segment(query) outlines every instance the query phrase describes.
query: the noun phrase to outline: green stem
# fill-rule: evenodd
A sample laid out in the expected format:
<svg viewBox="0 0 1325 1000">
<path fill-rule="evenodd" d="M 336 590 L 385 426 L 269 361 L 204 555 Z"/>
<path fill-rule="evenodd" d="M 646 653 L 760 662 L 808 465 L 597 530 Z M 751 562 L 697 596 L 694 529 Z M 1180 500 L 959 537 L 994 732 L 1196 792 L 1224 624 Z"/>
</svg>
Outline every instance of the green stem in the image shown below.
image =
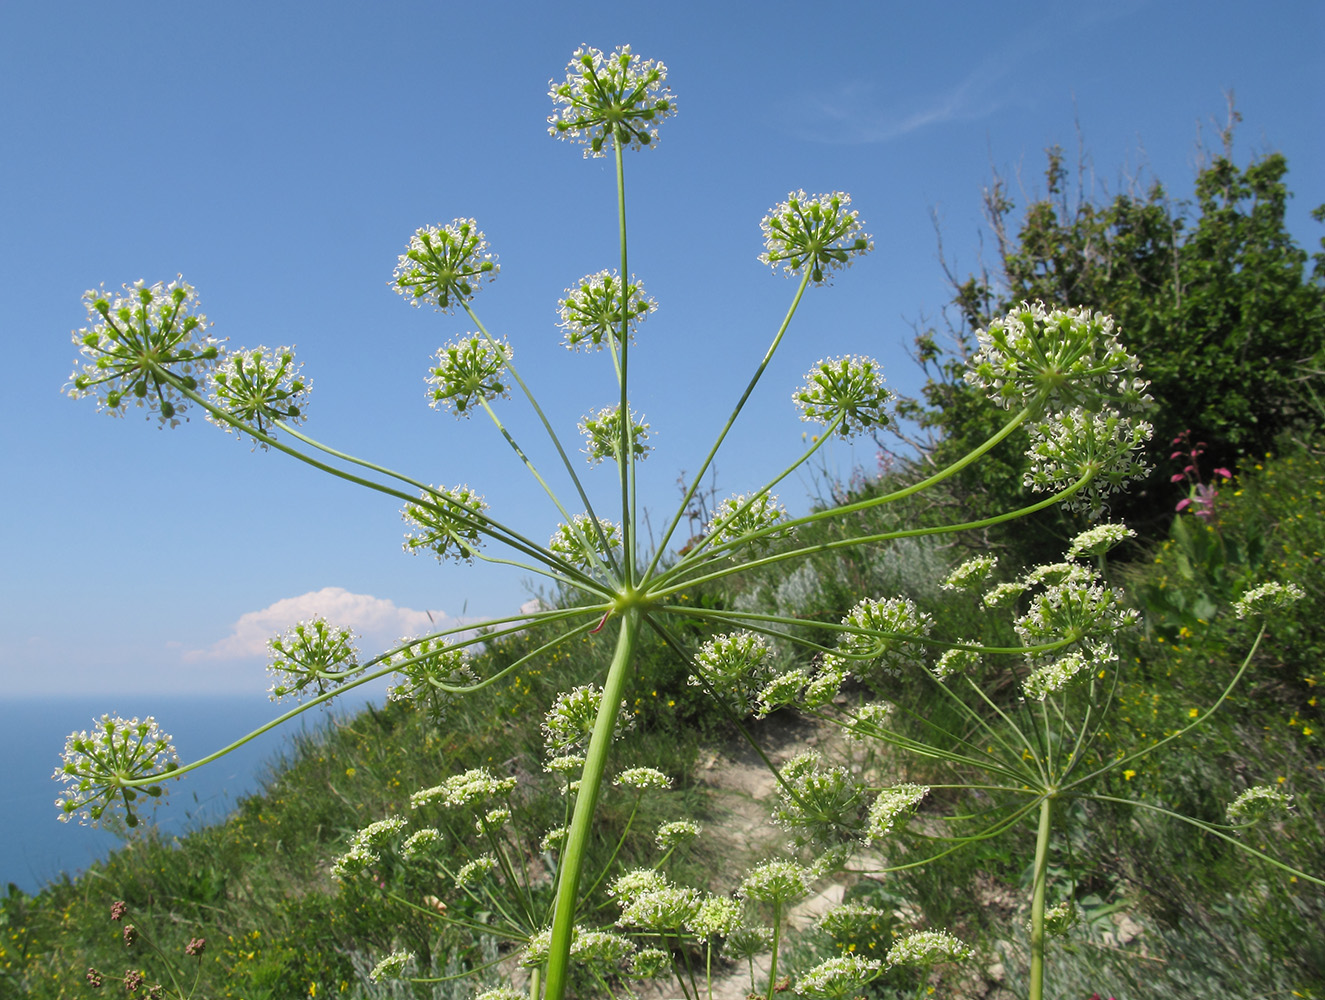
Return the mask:
<svg viewBox="0 0 1325 1000">
<path fill-rule="evenodd" d="M 1031 956 L 1029 1000 L 1042 1000 L 1043 996 L 1045 922 L 1044 918 L 1049 844 L 1052 824 L 1053 796 L 1047 796 L 1041 801 L 1035 860 L 1032 907 Z"/>
<path fill-rule="evenodd" d="M 570 949 L 578 901 L 578 891 L 597 800 L 605 772 L 621 701 L 642 623 L 642 615 L 637 607 L 627 607 L 621 615 L 621 624 L 616 648 L 603 689 L 602 698 L 581 776 L 573 817 L 559 874 L 547 971 L 546 1000 L 563 1000 L 566 991 Z"/>
<path fill-rule="evenodd" d="M 618 464 L 621 492 L 623 547 L 623 581 L 626 586 L 634 585 L 636 571 L 635 504 L 635 468 L 633 418 L 630 407 L 628 386 L 629 338 L 629 302 L 625 293 L 629 283 L 623 148 L 620 137 L 614 135 L 614 149 L 617 189 L 618 213 L 618 234 L 620 257 L 620 278 L 622 290 L 622 310 L 620 334 L 620 354 L 618 370 L 620 394 L 619 407 L 622 432 L 622 453 Z"/>
</svg>

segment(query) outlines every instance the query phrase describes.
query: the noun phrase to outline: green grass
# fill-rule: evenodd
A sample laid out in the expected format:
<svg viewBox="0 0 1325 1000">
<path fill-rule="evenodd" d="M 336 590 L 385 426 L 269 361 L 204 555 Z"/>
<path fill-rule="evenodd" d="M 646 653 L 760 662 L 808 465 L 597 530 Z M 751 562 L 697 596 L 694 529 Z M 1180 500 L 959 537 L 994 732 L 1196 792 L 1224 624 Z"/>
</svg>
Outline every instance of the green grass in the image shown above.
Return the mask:
<svg viewBox="0 0 1325 1000">
<path fill-rule="evenodd" d="M 472 987 L 369 987 L 364 974 L 383 953 L 407 946 L 437 970 L 462 971 L 494 957 L 496 938 L 455 930 L 364 885 L 342 890 L 328 872 L 355 830 L 386 816 L 408 813 L 408 794 L 472 766 L 520 776 L 519 823 L 539 832 L 560 822 L 563 801 L 541 769 L 541 715 L 557 692 L 600 677 L 612 649 L 605 634 L 578 638 L 458 706 L 441 723 L 399 706 L 329 719 L 317 732 L 297 737 L 258 795 L 245 800 L 226 822 L 176 839 L 145 833 L 75 880 L 56 882 L 33 897 L 12 890 L 0 903 L 0 999 L 86 997 L 89 965 L 116 977 L 132 966 L 164 980 L 168 965 L 199 979 L 198 997 L 468 997 Z M 1126 807 L 1091 804 L 1070 815 L 1073 831 L 1050 860 L 1089 917 L 1051 956 L 1050 996 L 1070 998 L 1222 997 L 1323 996 L 1325 895 L 1192 829 Z M 1251 636 L 1225 607 L 1233 585 L 1277 578 L 1304 586 L 1309 610 L 1325 600 L 1325 464 L 1307 448 L 1267 459 L 1223 491 L 1217 530 L 1188 532 L 1114 574 L 1139 601 L 1147 622 L 1123 647 L 1123 671 L 1109 729 L 1117 747 L 1161 739 L 1219 694 Z M 1277 783 L 1295 796 L 1295 814 L 1247 834 L 1250 842 L 1314 872 L 1325 855 L 1325 779 L 1318 698 L 1325 625 L 1311 610 L 1280 626 L 1263 646 L 1246 686 L 1206 725 L 1126 777 L 1116 774 L 1114 791 L 1218 821 L 1224 805 L 1250 784 Z M 849 553 L 819 552 L 790 572 L 778 566 L 684 596 L 698 606 L 758 608 L 801 619 L 811 639 L 862 596 L 909 594 L 938 618 L 943 636 L 1012 639 L 968 600 L 936 590 L 937 575 L 969 554 L 943 540 L 907 541 Z M 886 909 L 917 915 L 925 926 L 949 927 L 981 946 L 985 965 L 1001 959 L 1009 989 L 1025 979 L 1026 874 L 1032 829 L 919 869 L 855 887 L 852 896 L 886 892 Z M 636 728 L 618 747 L 617 767 L 651 765 L 679 779 L 676 791 L 643 802 L 635 822 L 643 837 L 625 843 L 620 864 L 652 863 L 651 831 L 658 822 L 706 810 L 703 792 L 687 780 L 701 750 L 732 738 L 731 726 L 658 639 L 648 636 L 627 699 Z M 721 855 L 703 838 L 668 863 L 674 881 L 696 885 L 735 882 Z M 802 534 L 798 546 L 831 540 L 845 532 L 878 532 L 928 514 L 905 503 Z M 927 688 L 903 677 L 881 692 L 912 712 L 896 724 L 921 728 L 944 717 Z M 627 796 L 607 794 L 590 867 L 604 861 L 631 812 Z M 474 666 L 485 674 L 513 662 L 543 640 L 526 633 L 492 642 Z M 114 899 L 128 902 L 128 917 L 170 960 L 125 945 L 108 912 Z M 888 940 L 834 941 L 821 934 L 789 944 L 790 954 L 808 957 L 847 947 L 885 949 Z M 1107 936 L 1125 911 L 1144 929 L 1137 940 L 1122 945 Z M 916 984 L 894 976 L 876 986 L 876 997 L 906 995 Z M 896 760 L 899 777 L 938 778 L 927 766 Z M 200 962 L 183 957 L 184 944 L 199 935 L 209 942 Z M 1008 575 L 1019 569 L 1016 551 L 1002 553 Z M 399 883 L 418 900 L 427 886 Z M 889 917 L 888 934 L 905 923 Z"/>
</svg>

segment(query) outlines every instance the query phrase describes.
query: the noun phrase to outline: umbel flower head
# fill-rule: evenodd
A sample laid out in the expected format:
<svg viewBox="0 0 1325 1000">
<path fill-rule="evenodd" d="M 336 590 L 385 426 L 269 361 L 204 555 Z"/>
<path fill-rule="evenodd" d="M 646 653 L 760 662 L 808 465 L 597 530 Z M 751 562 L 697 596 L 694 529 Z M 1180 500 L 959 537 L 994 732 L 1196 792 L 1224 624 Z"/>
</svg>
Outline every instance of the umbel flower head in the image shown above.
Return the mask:
<svg viewBox="0 0 1325 1000">
<path fill-rule="evenodd" d="M 855 256 L 873 250 L 873 239 L 864 232 L 856 211 L 849 210 L 850 196 L 841 192 L 808 196 L 801 190 L 789 193 L 787 201 L 773 207 L 761 222 L 766 250 L 758 259 L 775 270 L 780 266 L 790 275 L 802 273 L 808 268 L 811 281 L 816 284 L 826 284 L 828 271 L 850 266 Z"/>
<path fill-rule="evenodd" d="M 483 281 L 492 281 L 500 269 L 483 233 L 477 227 L 475 220 L 459 218 L 444 226 L 431 226 L 418 229 L 411 238 L 407 251 L 399 256 L 392 283 L 395 290 L 416 307 L 422 302 L 430 302 L 440 311 L 451 312 L 475 294 Z"/>
<path fill-rule="evenodd" d="M 298 698 L 310 692 L 310 688 L 320 695 L 343 683 L 361 670 L 353 643 L 354 635 L 350 629 L 333 626 L 320 616 L 297 623 L 285 632 L 271 639 L 267 644 L 271 660 L 268 671 L 274 680 L 269 690 L 271 701 L 280 701 L 287 697 Z"/>
<path fill-rule="evenodd" d="M 882 367 L 873 359 L 861 355 L 822 360 L 806 374 L 806 383 L 793 397 L 800 411 L 802 420 L 826 425 L 840 417 L 837 433 L 845 439 L 868 430 L 886 426 L 890 420 L 886 407 L 893 394 L 884 387 Z"/>
<path fill-rule="evenodd" d="M 413 554 L 430 550 L 440 562 L 449 557 L 461 561 L 471 561 L 481 542 L 478 516 L 488 507 L 482 498 L 465 484 L 449 489 L 438 488 L 422 493 L 419 502 L 407 504 L 402 511 L 402 518 L 411 528 L 402 544 L 405 551 Z"/>
<path fill-rule="evenodd" d="M 765 548 L 773 541 L 786 536 L 787 530 L 766 531 L 789 517 L 786 510 L 780 503 L 776 495 L 762 493 L 754 495 L 739 495 L 722 500 L 706 528 L 706 534 L 711 535 L 717 545 L 728 545 L 744 539 L 743 554 L 752 555 Z M 756 538 L 746 538 L 756 532 L 767 532 Z"/>
<path fill-rule="evenodd" d="M 106 714 L 94 724 L 93 731 L 74 732 L 67 738 L 61 764 L 52 776 L 65 784 L 56 802 L 60 820 L 66 822 L 76 814 L 83 825 L 100 825 L 108 809 L 123 807 L 127 826 L 138 825 L 133 805 L 141 791 L 153 799 L 162 796 L 165 791 L 159 784 L 140 789 L 126 787 L 126 783 L 156 776 L 166 776 L 179 767 L 177 754 L 169 734 L 162 732 L 153 717 L 127 719 Z"/>
<path fill-rule="evenodd" d="M 436 356 L 437 363 L 427 376 L 429 405 L 435 409 L 444 407 L 450 409 L 458 416 L 468 416 L 476 402 L 506 396 L 510 391 L 503 371 L 513 356 L 513 349 L 504 341 L 489 339 L 480 334 L 470 334 L 439 349 Z"/>
<path fill-rule="evenodd" d="M 991 400 L 1006 408 L 1033 406 L 1041 412 L 1082 407 L 1091 411 L 1107 405 L 1127 417 L 1143 412 L 1153 401 L 1145 391 L 1148 383 L 1136 376 L 1141 366 L 1139 360 L 1121 345 L 1111 317 L 1082 308 L 1049 310 L 1042 302 L 1025 303 L 977 334 L 979 346 L 964 377 L 969 384 L 985 390 Z"/>
<path fill-rule="evenodd" d="M 725 699 L 739 718 L 756 712 L 759 693 L 774 677 L 775 650 L 770 641 L 759 634 L 743 630 L 714 637 L 705 643 L 694 656 L 694 665 L 703 675 L 689 674 L 688 685 L 701 687 L 705 681 L 714 692 Z"/>
<path fill-rule="evenodd" d="M 600 349 L 608 343 L 620 343 L 623 327 L 632 341 L 640 323 L 657 308 L 656 302 L 645 294 L 642 284 L 634 275 L 629 282 L 623 281 L 615 270 L 605 270 L 583 277 L 576 287 L 566 289 L 564 297 L 558 301 L 559 325 L 564 331 L 564 345 L 571 350 L 591 347 Z"/>
<path fill-rule="evenodd" d="M 387 689 L 387 701 L 412 702 L 425 709 L 434 722 L 442 719 L 459 697 L 451 688 L 469 686 L 478 683 L 478 676 L 470 666 L 468 649 L 449 646 L 445 637 L 402 640 L 400 652 L 391 658 L 391 664 L 396 667 L 398 682 Z"/>
<path fill-rule="evenodd" d="M 625 445 L 620 404 L 604 408 L 593 415 L 586 415 L 578 426 L 586 440 L 587 446 L 585 451 L 591 464 L 596 464 L 606 459 L 618 461 L 625 450 Z M 635 422 L 632 417 L 631 450 L 636 459 L 643 460 L 651 450 L 651 446 L 645 443 L 648 437 L 649 425 L 641 420 Z"/>
<path fill-rule="evenodd" d="M 195 391 L 199 385 L 198 375 L 220 355 L 219 341 L 206 333 L 207 318 L 197 311 L 196 291 L 180 277 L 168 285 L 146 286 L 142 280 L 123 286 L 126 294 L 109 297 L 103 288 L 83 293 L 92 326 L 75 331 L 72 337 L 86 361 L 81 370 L 74 370 L 65 389 L 71 398 L 97 397 L 100 409 L 122 416 L 129 401 L 158 415 L 163 425 L 168 422 L 174 427 L 187 402 L 178 386 Z"/>
<path fill-rule="evenodd" d="M 619 47 L 610 56 L 584 44 L 573 53 L 564 83 L 550 82 L 549 96 L 553 99 L 555 110 L 549 118 L 549 135 L 583 143 L 585 157 L 604 156 L 613 139 L 624 148 L 641 149 L 657 140 L 659 122 L 676 112 L 675 99 L 665 84 L 667 71 L 663 63 L 636 57 L 628 45 Z"/>
<path fill-rule="evenodd" d="M 596 566 L 600 560 L 606 560 L 610 552 L 621 546 L 622 534 L 619 526 L 605 519 L 598 518 L 596 531 L 593 518 L 586 514 L 574 515 L 571 523 L 559 525 L 549 541 L 547 549 L 580 569 L 589 570 Z"/>
<path fill-rule="evenodd" d="M 307 395 L 311 389 L 311 381 L 300 377 L 301 365 L 296 365 L 291 347 L 279 347 L 273 350 L 261 347 L 234 353 L 220 360 L 212 376 L 211 394 L 215 405 L 239 421 L 255 426 L 259 431 L 271 435 L 273 422 L 300 423 L 304 419 Z M 238 430 L 234 425 L 210 413 L 207 419 L 229 432 Z M 267 449 L 267 443 L 258 441 L 262 448 Z"/>
<path fill-rule="evenodd" d="M 1098 516 L 1104 511 L 1104 498 L 1114 493 L 1127 491 L 1131 481 L 1144 478 L 1151 469 L 1144 460 L 1144 448 L 1154 432 L 1151 424 L 1108 408 L 1093 413 L 1078 407 L 1054 414 L 1030 428 L 1031 447 L 1025 452 L 1031 463 L 1023 478 L 1024 485 L 1037 492 L 1065 489 L 1086 476 L 1091 476 L 1083 490 L 1063 502 L 1066 508 Z"/>
</svg>

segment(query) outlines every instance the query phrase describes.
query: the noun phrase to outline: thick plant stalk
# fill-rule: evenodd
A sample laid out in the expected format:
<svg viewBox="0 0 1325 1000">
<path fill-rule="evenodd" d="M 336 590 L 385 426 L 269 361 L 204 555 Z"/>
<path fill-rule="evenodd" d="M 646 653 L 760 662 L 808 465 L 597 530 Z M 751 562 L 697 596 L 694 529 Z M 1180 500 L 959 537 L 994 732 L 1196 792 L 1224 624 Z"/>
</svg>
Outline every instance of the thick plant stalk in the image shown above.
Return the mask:
<svg viewBox="0 0 1325 1000">
<path fill-rule="evenodd" d="M 559 876 L 547 971 L 546 1000 L 563 1000 L 585 850 L 590 835 L 598 795 L 605 771 L 627 676 L 642 623 L 639 608 L 628 608 L 621 614 L 621 627 L 614 656 L 609 669 L 582 773 L 566 847 Z"/>
<path fill-rule="evenodd" d="M 1031 926 L 1031 956 L 1029 1000 L 1042 1000 L 1043 996 L 1045 925 L 1045 906 L 1048 853 L 1052 822 L 1053 796 L 1045 796 L 1041 803 L 1035 858 Z"/>
</svg>

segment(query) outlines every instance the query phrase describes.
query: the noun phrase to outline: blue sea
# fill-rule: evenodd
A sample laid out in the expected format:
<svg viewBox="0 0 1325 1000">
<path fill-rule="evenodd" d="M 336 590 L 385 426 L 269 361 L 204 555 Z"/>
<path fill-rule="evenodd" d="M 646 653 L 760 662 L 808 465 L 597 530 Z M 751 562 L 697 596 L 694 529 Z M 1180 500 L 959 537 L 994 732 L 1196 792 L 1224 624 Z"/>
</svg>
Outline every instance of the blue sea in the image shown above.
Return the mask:
<svg viewBox="0 0 1325 1000">
<path fill-rule="evenodd" d="M 260 696 L 169 696 L 143 695 L 0 699 L 0 875 L 0 893 L 8 882 L 31 894 L 66 872 L 73 876 L 120 845 L 120 838 L 105 831 L 58 821 L 54 801 L 61 785 L 52 779 L 69 732 L 92 729 L 93 720 L 108 712 L 125 717 L 154 715 L 162 729 L 172 735 L 182 764 L 212 752 L 276 717 L 287 706 L 275 706 Z M 167 786 L 169 793 L 154 813 L 157 827 L 174 835 L 226 818 L 240 798 L 256 792 L 294 733 L 324 725 L 330 716 L 325 709 L 313 709 L 298 720 L 267 733 L 229 755 Z M 363 701 L 337 706 L 336 715 L 362 708 Z M 152 817 L 150 806 L 143 819 Z"/>
</svg>

